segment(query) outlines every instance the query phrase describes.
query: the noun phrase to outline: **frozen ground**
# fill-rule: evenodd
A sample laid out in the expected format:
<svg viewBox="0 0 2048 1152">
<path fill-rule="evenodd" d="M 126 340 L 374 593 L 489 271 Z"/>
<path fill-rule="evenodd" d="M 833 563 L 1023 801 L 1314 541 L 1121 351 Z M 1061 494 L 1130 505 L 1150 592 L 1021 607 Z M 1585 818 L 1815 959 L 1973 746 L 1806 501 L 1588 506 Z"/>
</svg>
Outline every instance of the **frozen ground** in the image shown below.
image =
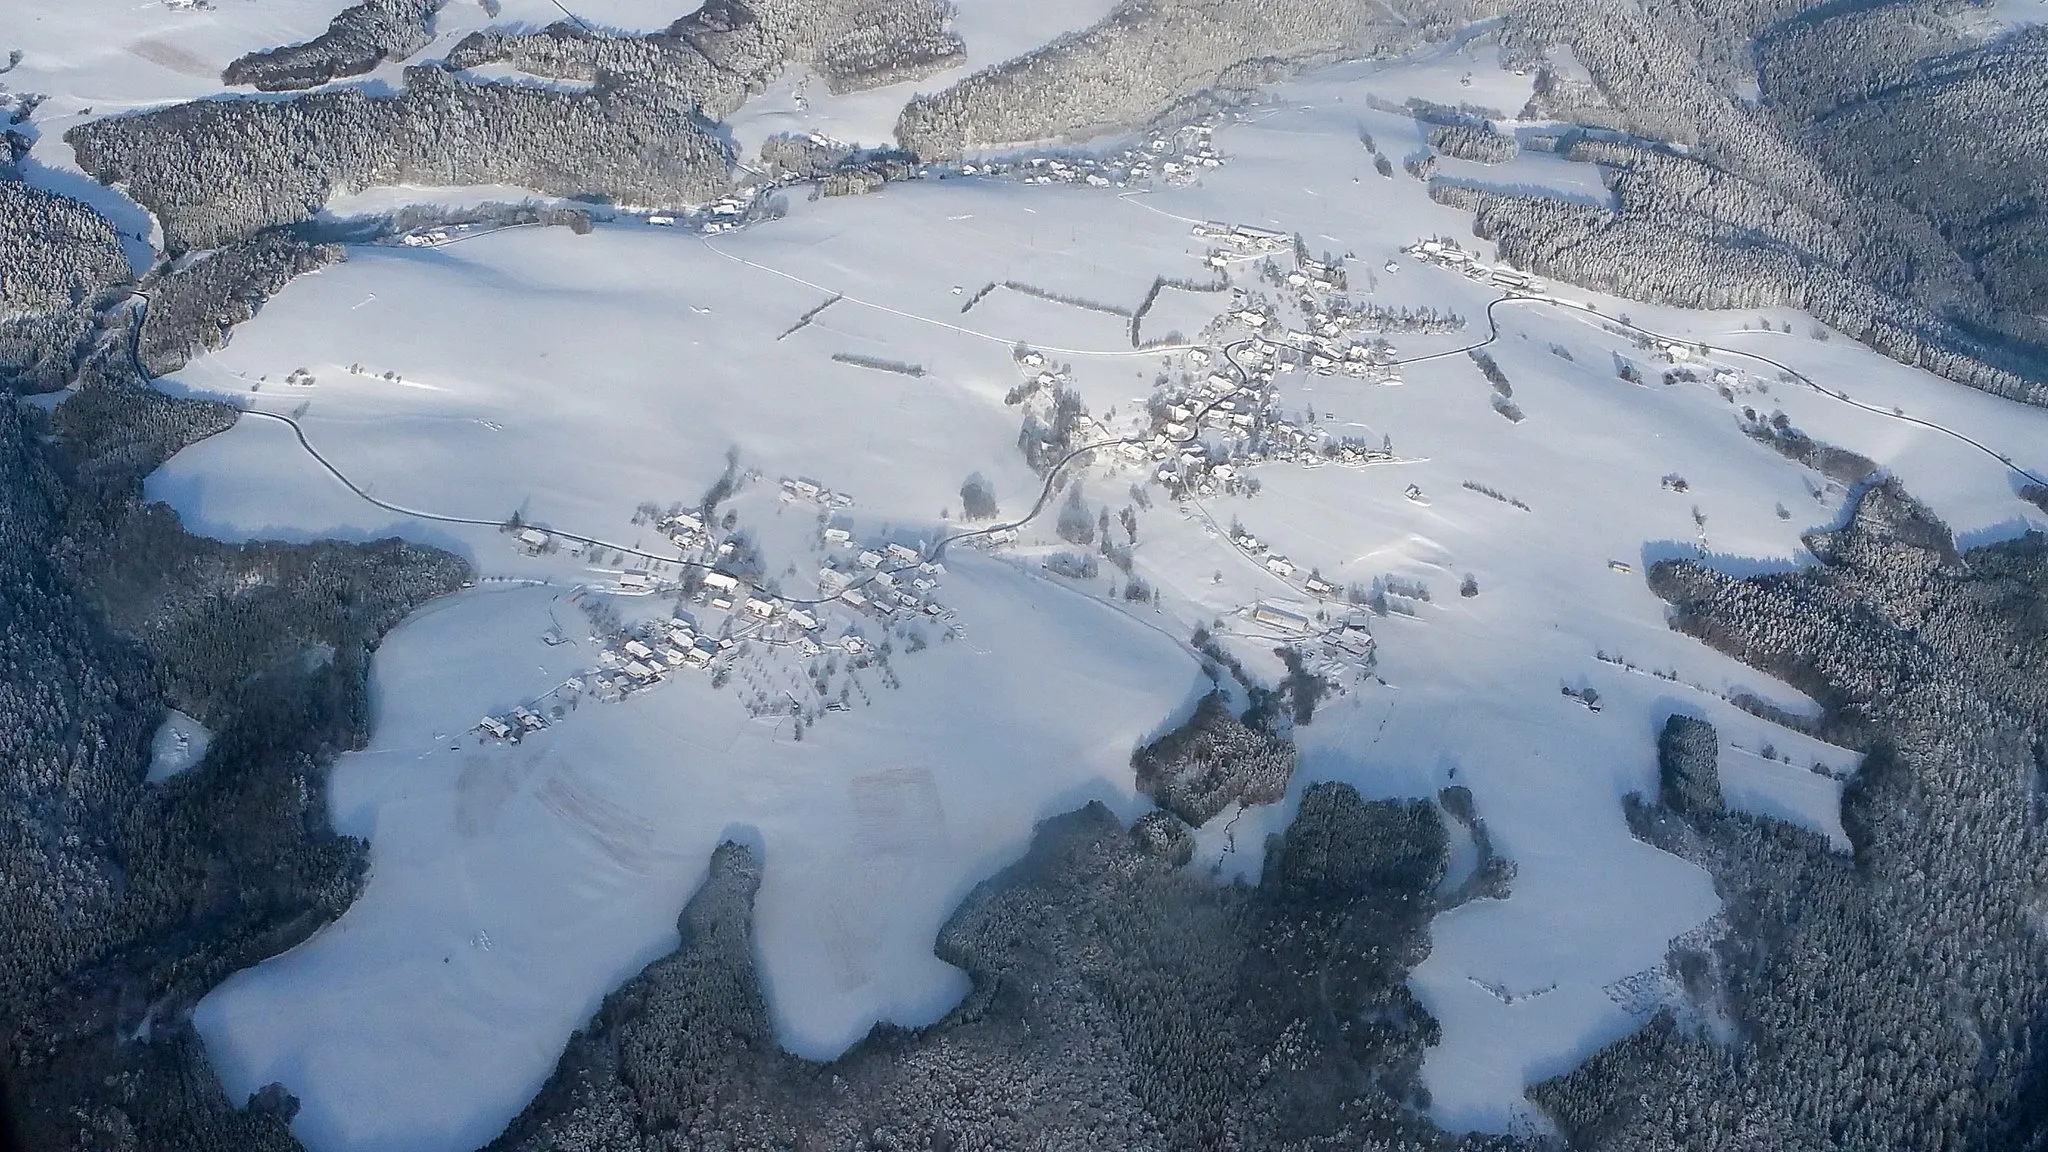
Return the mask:
<svg viewBox="0 0 2048 1152">
<path fill-rule="evenodd" d="M 177 710 L 169 710 L 152 739 L 151 762 L 146 778 L 151 782 L 162 782 L 198 763 L 204 756 L 211 740 L 211 733 L 195 719 Z"/>
<path fill-rule="evenodd" d="M 1379 680 L 1349 679 L 1303 731 L 1297 784 L 1345 779 L 1373 796 L 1423 795 L 1464 783 L 1518 875 L 1512 897 L 1446 913 L 1414 985 L 1445 1030 L 1424 1071 L 1442 1122 L 1500 1130 L 1530 1123 L 1521 1092 L 1630 1028 L 1657 1002 L 1666 944 L 1716 911 L 1707 876 L 1630 838 L 1617 799 L 1654 786 L 1654 732 L 1673 711 L 1707 716 L 1722 731 L 1728 799 L 1842 837 L 1834 806 L 1853 757 L 1758 721 L 1727 703 L 1737 691 L 1810 710 L 1800 695 L 1669 631 L 1641 572 L 1655 558 L 1696 554 L 1743 573 L 1807 562 L 1800 534 L 1836 521 L 1849 494 L 1754 444 L 1736 426 L 1745 405 L 1873 457 L 1974 544 L 2040 523 L 2003 465 L 1958 440 L 1886 415 L 1894 407 L 2048 467 L 2048 417 L 1905 369 L 1841 338 L 1818 342 L 1797 314 L 1712 314 L 1646 307 L 1557 286 L 1556 293 L 1658 330 L 1777 357 L 1878 411 L 1780 381 L 1774 369 L 1726 355 L 1731 400 L 1709 383 L 1662 385 L 1652 358 L 1583 313 L 1542 305 L 1503 306 L 1495 355 L 1525 419 L 1511 423 L 1465 355 L 1406 365 L 1399 388 L 1340 376 L 1282 375 L 1281 404 L 1372 443 L 1391 437 L 1398 461 L 1370 467 L 1257 465 L 1260 494 L 1173 502 L 1154 484 L 1139 519 L 1136 571 L 1163 592 L 1158 609 L 1107 604 L 1117 573 L 1073 584 L 1035 572 L 1051 528 L 1034 524 L 1013 559 L 950 554 L 943 588 L 966 636 L 891 658 L 901 689 L 865 684 L 873 704 L 826 717 L 802 740 L 748 718 L 737 691 L 686 678 L 623 704 L 589 704 L 517 747 L 478 747 L 464 734 L 482 712 L 529 700 L 592 658 L 541 640 L 591 573 L 583 560 L 518 557 L 494 529 L 428 524 L 360 502 L 305 456 L 281 423 L 252 419 L 175 457 L 149 484 L 201 530 L 226 538 L 403 532 L 471 555 L 485 575 L 550 581 L 464 593 L 408 622 L 378 655 L 376 747 L 337 765 L 332 800 L 341 827 L 373 838 L 370 891 L 341 921 L 297 950 L 235 977 L 201 1004 L 200 1029 L 233 1097 L 280 1079 L 305 1102 L 295 1128 L 317 1150 L 473 1146 L 516 1110 L 602 993 L 670 943 L 674 915 L 721 834 L 766 846 L 760 944 L 778 1029 L 799 1052 L 835 1052 L 875 1019 L 930 1020 L 959 993 L 959 976 L 929 956 L 933 932 L 962 892 L 1021 850 L 1033 820 L 1099 794 L 1131 811 L 1127 755 L 1173 721 L 1201 685 L 1178 640 L 1205 624 L 1254 669 L 1277 678 L 1279 634 L 1238 614 L 1250 603 L 1302 594 L 1224 538 L 1234 521 L 1331 581 L 1395 588 L 1376 632 Z M 489 519 L 511 514 L 630 546 L 661 543 L 631 519 L 637 503 L 696 502 L 732 448 L 765 478 L 804 474 L 856 497 L 849 519 L 865 537 L 935 538 L 969 471 L 987 475 L 1006 514 L 1027 508 L 1038 482 L 1018 455 L 1012 342 L 1049 348 L 1105 425 L 1190 364 L 1175 349 L 1133 354 L 1122 319 L 1001 290 L 960 309 L 989 280 L 1132 306 L 1156 275 L 1203 277 L 1189 222 L 1216 218 L 1300 233 L 1310 248 L 1346 254 L 1355 297 L 1464 313 L 1468 332 L 1391 339 L 1410 358 L 1480 339 L 1488 289 L 1398 253 L 1425 233 L 1469 237 L 1469 223 L 1406 176 L 1378 177 L 1357 138 L 1364 126 L 1397 158 L 1413 121 L 1368 109 L 1365 97 L 1464 91 L 1460 58 L 1401 69 L 1354 67 L 1288 86 L 1251 121 L 1216 133 L 1229 162 L 1192 187 L 1139 195 L 951 179 L 795 208 L 789 219 L 708 242 L 645 226 L 517 230 L 435 250 L 374 248 L 290 286 L 224 348 L 164 383 L 300 416 L 313 445 L 377 497 L 412 509 Z M 749 489 L 739 507 L 793 586 L 816 564 L 813 516 Z M 1291 801 L 1212 822 L 1196 865 L 1255 875 L 1262 833 L 1284 825 Z M 1112 511 L 1150 471 L 1093 466 L 1080 483 Z M 836 352 L 923 366 L 918 378 L 833 361 Z M 1472 86 L 1506 103 L 1519 82 L 1496 73 Z M 1617 352 L 1642 365 L 1647 386 L 1616 378 Z M 1799 335 L 1744 331 L 1766 317 Z"/>
</svg>

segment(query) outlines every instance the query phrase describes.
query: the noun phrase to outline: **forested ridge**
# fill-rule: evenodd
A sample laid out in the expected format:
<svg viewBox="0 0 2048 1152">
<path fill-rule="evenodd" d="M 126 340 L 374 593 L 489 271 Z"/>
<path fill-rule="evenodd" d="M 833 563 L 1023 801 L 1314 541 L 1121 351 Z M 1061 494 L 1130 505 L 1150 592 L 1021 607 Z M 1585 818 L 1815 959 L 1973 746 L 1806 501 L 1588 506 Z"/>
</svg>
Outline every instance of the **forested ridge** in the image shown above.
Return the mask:
<svg viewBox="0 0 2048 1152">
<path fill-rule="evenodd" d="M 367 738 L 367 660 L 378 639 L 416 606 L 461 584 L 467 567 L 450 554 L 401 542 L 232 545 L 189 535 L 168 508 L 142 500 L 142 479 L 178 449 L 233 424 L 233 408 L 159 393 L 134 370 L 119 296 L 44 296 L 59 310 L 13 318 L 59 334 L 32 364 L 0 366 L 0 913 L 0 1081 L 20 1146 L 35 1149 L 297 1148 L 285 1126 L 294 1105 L 282 1091 L 266 1091 L 251 1109 L 225 1098 L 188 1020 L 192 1004 L 227 975 L 293 946 L 348 907 L 362 884 L 367 846 L 329 830 L 323 781 L 333 756 Z M 285 279 L 310 250 L 278 240 L 159 279 L 167 300 L 137 339 L 161 365 L 206 345 Z M 159 784 L 146 782 L 151 736 L 171 705 L 201 719 L 216 735 L 200 764 Z M 68 383 L 73 393 L 48 412 L 18 397 Z M 94 275 L 126 279 L 125 260 Z"/>
<path fill-rule="evenodd" d="M 1671 1013 L 1533 1092 L 1575 1149 L 2039 1149 L 2048 1146 L 2048 944 L 2041 935 L 2041 910 L 2048 899 L 2048 775 L 2048 538 L 2038 533 L 1960 553 L 1933 514 L 1888 480 L 1861 493 L 1846 527 L 1811 537 L 1818 567 L 1737 581 L 1693 562 L 1661 562 L 1649 578 L 1674 608 L 1674 627 L 1804 689 L 1826 705 L 1818 733 L 1869 751 L 1841 806 L 1852 850 L 1837 853 L 1815 832 L 1723 807 L 1718 781 L 1716 733 L 1704 721 L 1674 716 L 1659 742 L 1660 794 L 1631 800 L 1628 816 L 1639 836 L 1710 871 L 1723 902 L 1727 932 L 1708 948 L 1675 950 L 1670 963 L 1690 992 L 1683 1017 Z"/>
<path fill-rule="evenodd" d="M 1220 884 L 1151 849 L 1167 842 L 1124 827 L 1099 803 L 1043 822 L 1025 858 L 977 888 L 940 931 L 936 954 L 966 971 L 975 986 L 963 1004 L 928 1029 L 881 1027 L 839 1059 L 822 1065 L 790 1056 L 775 1043 L 755 968 L 750 921 L 760 865 L 747 848 L 727 843 L 714 856 L 709 879 L 681 915 L 681 946 L 620 988 L 569 1045 L 554 1076 L 492 1150 L 813 1147 L 841 1149 L 1430 1149 L 1503 1150 L 1518 1146 L 1503 1137 L 1450 1138 L 1429 1123 L 1417 1072 L 1437 1026 L 1406 989 L 1405 974 L 1428 953 L 1427 924 L 1447 857 L 1444 824 L 1428 802 L 1364 801 L 1346 785 L 1310 787 L 1292 824 L 1267 845 L 1264 877 L 1258 885 Z"/>
<path fill-rule="evenodd" d="M 1536 94 L 1524 114 L 1634 133 L 1627 141 L 1566 131 L 1557 145 L 1566 156 L 1606 167 L 1614 202 L 1609 210 L 1523 192 L 1438 183 L 1438 198 L 1475 211 L 1475 230 L 1522 267 L 1616 293 L 1692 307 L 1797 306 L 1893 358 L 2013 399 L 2048 404 L 2048 340 L 2041 255 L 2048 241 L 2048 155 L 2039 136 L 2048 119 L 2047 33 L 2037 28 L 1986 43 L 1963 37 L 1955 23 L 1971 6 L 1938 0 L 1844 6 L 1781 0 L 1719 6 L 1535 0 L 1511 13 L 1503 35 L 1508 57 L 1537 68 Z M 1592 79 L 1583 85 L 1550 64 L 1546 50 L 1564 45 Z M 1740 91 L 1747 80 L 1758 87 L 1754 103 Z"/>
</svg>

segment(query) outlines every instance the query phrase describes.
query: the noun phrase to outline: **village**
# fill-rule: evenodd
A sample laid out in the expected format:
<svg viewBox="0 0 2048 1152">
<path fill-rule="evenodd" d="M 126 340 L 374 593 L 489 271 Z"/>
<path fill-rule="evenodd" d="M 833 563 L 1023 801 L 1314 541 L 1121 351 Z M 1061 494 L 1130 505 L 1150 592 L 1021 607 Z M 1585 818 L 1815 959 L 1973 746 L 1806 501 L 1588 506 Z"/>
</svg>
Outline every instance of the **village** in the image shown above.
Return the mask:
<svg viewBox="0 0 2048 1152">
<path fill-rule="evenodd" d="M 611 704 L 658 687 L 675 676 L 699 673 L 721 688 L 737 676 L 754 689 L 746 703 L 750 713 L 790 716 L 798 734 L 825 713 L 843 711 L 867 691 L 853 674 L 876 665 L 884 686 L 894 679 L 885 666 L 892 651 L 919 651 L 934 639 L 949 641 L 964 635 L 965 625 L 937 598 L 944 565 L 927 557 L 931 542 L 860 538 L 845 513 L 853 498 L 808 478 L 783 477 L 776 488 L 778 502 L 815 515 L 813 546 L 820 556 L 810 590 L 786 592 L 780 579 L 769 578 L 753 536 L 732 508 L 719 518 L 710 500 L 691 511 L 643 505 L 639 519 L 656 528 L 678 554 L 667 559 L 636 553 L 634 566 L 614 569 L 597 563 L 621 548 L 516 522 L 503 526 L 517 549 L 531 557 L 559 555 L 593 561 L 569 597 L 590 617 L 589 635 L 578 639 L 560 624 L 543 639 L 552 646 L 588 644 L 595 648 L 595 661 L 548 692 L 503 714 L 484 716 L 472 731 L 482 738 L 511 742 L 547 727 L 585 699 Z M 611 597 L 672 597 L 673 611 L 626 624 L 611 604 Z M 746 472 L 737 487 L 762 479 Z M 759 687 L 772 680 L 782 685 L 771 692 Z"/>
<path fill-rule="evenodd" d="M 1192 231 L 1213 245 L 1203 259 L 1213 267 L 1242 259 L 1259 261 L 1263 280 L 1285 291 L 1280 300 L 1239 286 L 1227 306 L 1203 331 L 1204 345 L 1164 351 L 1157 387 L 1146 403 L 1120 416 L 1112 409 L 1098 416 L 1085 410 L 1067 368 L 1028 348 L 1014 357 L 1023 380 L 1011 395 L 1024 411 L 1024 455 L 1042 472 L 1068 458 L 1080 458 L 1113 476 L 1134 471 L 1162 487 L 1184 510 L 1270 577 L 1284 582 L 1295 596 L 1260 599 L 1234 613 L 1243 634 L 1283 643 L 1304 656 L 1307 668 L 1335 684 L 1373 675 L 1374 652 L 1368 617 L 1385 609 L 1414 615 L 1405 587 L 1350 588 L 1324 578 L 1317 567 L 1275 552 L 1233 518 L 1227 527 L 1211 517 L 1205 499 L 1256 494 L 1261 486 L 1252 471 L 1262 465 L 1366 467 L 1401 463 L 1389 434 L 1373 440 L 1327 431 L 1311 409 L 1292 407 L 1280 396 L 1284 376 L 1348 377 L 1373 386 L 1400 386 L 1400 357 L 1383 332 L 1453 332 L 1465 324 L 1456 314 L 1379 307 L 1351 300 L 1342 258 L 1310 258 L 1297 237 L 1249 226 L 1207 221 Z M 989 533 L 995 543 L 1015 543 L 1016 530 L 1002 527 Z M 1412 483 L 1403 489 L 1407 500 L 1427 504 L 1427 496 Z M 1293 268 L 1283 271 L 1278 262 L 1292 253 Z"/>
<path fill-rule="evenodd" d="M 1204 171 L 1221 167 L 1227 160 L 1212 144 L 1213 124 L 1198 121 L 1106 153 L 1070 152 L 1019 155 L 955 163 L 913 163 L 896 153 L 865 154 L 813 133 L 809 140 L 820 147 L 848 151 L 848 158 L 831 173 L 747 171 L 745 180 L 724 196 L 692 206 L 625 209 L 625 216 L 655 226 L 714 236 L 736 231 L 777 214 L 775 192 L 814 182 L 828 196 L 845 189 L 870 191 L 891 180 L 939 180 L 965 177 L 1019 182 L 1030 186 L 1071 185 L 1103 189 L 1143 189 L 1155 186 L 1177 187 L 1195 183 Z M 405 247 L 433 248 L 516 223 L 464 222 L 415 227 L 399 233 L 394 240 Z"/>
<path fill-rule="evenodd" d="M 1143 405 L 1091 415 L 1074 387 L 1070 369 L 1025 346 L 1012 356 L 1022 379 L 1009 400 L 1023 410 L 1022 449 L 1032 466 L 1063 487 L 1050 471 L 1069 461 L 1156 483 L 1213 534 L 1293 594 L 1260 599 L 1234 613 L 1245 634 L 1282 642 L 1302 654 L 1309 669 L 1335 683 L 1372 677 L 1375 653 L 1368 620 L 1385 602 L 1412 616 L 1398 589 L 1344 587 L 1314 566 L 1274 551 L 1235 520 L 1218 524 L 1203 501 L 1258 493 L 1258 465 L 1366 467 L 1401 463 L 1391 439 L 1332 434 L 1310 408 L 1290 406 L 1281 396 L 1284 376 L 1346 377 L 1370 386 L 1400 386 L 1400 358 L 1387 332 L 1440 334 L 1465 327 L 1456 313 L 1383 306 L 1353 297 L 1346 255 L 1311 255 L 1298 236 L 1250 225 L 1209 221 L 1192 226 L 1204 266 L 1219 271 L 1253 263 L 1257 279 L 1230 287 L 1230 302 L 1203 329 L 1196 344 L 1164 348 L 1155 391 Z M 728 512 L 641 509 L 675 551 L 674 557 L 635 552 L 628 564 L 621 549 L 528 525 L 512 529 L 515 545 L 532 556 L 563 552 L 591 563 L 582 592 L 627 597 L 674 597 L 676 610 L 666 618 L 593 631 L 596 660 L 541 698 L 479 722 L 476 733 L 509 742 L 547 726 L 582 698 L 611 703 L 696 672 L 723 686 L 744 664 L 756 681 L 787 680 L 772 693 L 756 688 L 748 710 L 793 716 L 799 731 L 824 713 L 849 707 L 852 673 L 885 660 L 895 638 L 910 650 L 963 635 L 964 625 L 938 600 L 941 542 L 860 539 L 848 515 L 853 499 L 810 478 L 784 477 L 777 498 L 815 511 L 820 562 L 808 589 L 793 593 L 767 578 L 751 534 Z M 1219 163 L 1198 125 L 1097 160 L 1040 157 L 957 166 L 956 174 L 1101 186 Z M 1542 280 L 1502 264 L 1485 265 L 1450 238 L 1428 238 L 1402 249 L 1410 257 L 1516 293 L 1545 292 Z M 758 209 L 758 191 L 726 198 L 696 217 L 649 217 L 655 225 L 743 224 Z M 1020 544 L 1022 524 L 997 524 L 960 535 L 963 544 L 992 550 Z M 1427 504 L 1428 496 L 1411 483 L 1405 498 Z M 844 670 L 837 697 L 830 679 Z M 1047 572 L 1075 575 L 1047 561 Z"/>
<path fill-rule="evenodd" d="M 1517 270 L 1505 263 L 1485 264 L 1473 253 L 1467 251 L 1453 238 L 1437 236 L 1423 239 L 1403 249 L 1404 253 L 1419 261 L 1456 271 L 1472 280 L 1497 286 L 1509 295 L 1543 296 L 1548 290 L 1546 282 L 1532 274 Z"/>
</svg>

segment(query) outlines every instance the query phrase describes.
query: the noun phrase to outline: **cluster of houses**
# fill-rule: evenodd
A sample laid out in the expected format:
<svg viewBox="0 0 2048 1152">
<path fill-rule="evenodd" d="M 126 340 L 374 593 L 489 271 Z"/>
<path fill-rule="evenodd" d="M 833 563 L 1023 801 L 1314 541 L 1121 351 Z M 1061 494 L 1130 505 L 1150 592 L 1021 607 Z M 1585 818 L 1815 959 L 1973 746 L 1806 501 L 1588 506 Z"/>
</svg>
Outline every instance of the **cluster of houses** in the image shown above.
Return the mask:
<svg viewBox="0 0 2048 1152">
<path fill-rule="evenodd" d="M 1378 336 L 1364 341 L 1345 338 L 1349 325 L 1342 313 L 1308 314 L 1305 328 L 1289 328 L 1278 323 L 1269 313 L 1257 308 L 1245 308 L 1234 315 L 1238 321 L 1259 334 L 1237 355 L 1247 367 L 1280 373 L 1298 370 L 1324 376 L 1343 374 L 1378 383 L 1399 385 L 1398 357 L 1394 346 Z"/>
<path fill-rule="evenodd" d="M 685 226 L 707 235 L 715 235 L 739 229 L 754 219 L 763 196 L 771 185 L 753 185 L 736 189 L 727 195 L 683 212 L 667 212 L 651 214 L 645 218 L 648 224 L 663 227 Z"/>
<path fill-rule="evenodd" d="M 802 478 L 783 478 L 780 482 L 781 500 L 785 503 L 809 502 L 830 510 L 841 510 L 852 506 L 854 502 L 850 495 L 834 491 L 813 480 Z"/>
<path fill-rule="evenodd" d="M 1283 555 L 1270 551 L 1263 542 L 1248 533 L 1239 531 L 1230 539 L 1233 545 L 1263 565 L 1269 573 L 1299 585 L 1304 591 L 1320 599 L 1327 599 L 1337 596 L 1341 590 L 1312 571 L 1306 573 L 1296 564 Z"/>
<path fill-rule="evenodd" d="M 1052 155 L 980 161 L 947 167 L 927 166 L 919 170 L 919 175 L 962 175 L 1013 179 L 1031 185 L 1074 184 L 1100 188 L 1121 188 L 1158 183 L 1177 187 L 1195 182 L 1203 170 L 1220 167 L 1226 160 L 1213 146 L 1213 125 L 1198 123 L 1185 126 L 1173 132 L 1154 135 L 1142 144 L 1099 155 Z"/>
<path fill-rule="evenodd" d="M 653 688 L 680 673 L 709 671 L 731 658 L 743 642 L 786 650 L 805 660 L 839 652 L 857 658 L 869 652 L 872 644 L 862 633 L 863 622 L 898 623 L 913 619 L 933 619 L 953 628 L 955 614 L 935 599 L 944 567 L 901 542 L 866 548 L 845 528 L 824 528 L 827 559 L 817 576 L 821 594 L 814 600 L 786 600 L 731 574 L 714 570 L 704 574 L 695 601 L 724 618 L 715 626 L 680 608 L 668 619 L 644 623 L 621 634 L 599 652 L 596 667 L 568 679 L 541 700 L 479 721 L 476 731 L 485 737 L 511 743 L 550 724 L 542 709 L 549 698 L 575 699 L 587 695 L 604 704 Z M 704 531 L 688 524 L 694 517 L 670 516 L 663 523 L 678 534 Z"/>
<path fill-rule="evenodd" d="M 1536 276 L 1513 268 L 1503 263 L 1489 266 L 1461 247 L 1455 239 L 1433 238 L 1420 241 L 1402 250 L 1412 258 L 1459 272 L 1472 280 L 1495 285 L 1510 294 L 1541 294 L 1547 292 L 1548 285 Z"/>
<path fill-rule="evenodd" d="M 1293 236 L 1287 233 L 1245 225 L 1209 221 L 1195 225 L 1191 230 L 1193 236 L 1212 245 L 1203 255 L 1203 264 L 1220 270 L 1231 263 L 1257 259 L 1292 250 L 1295 246 Z"/>
<path fill-rule="evenodd" d="M 1245 368 L 1245 380 L 1225 371 L 1211 371 L 1199 385 L 1163 394 L 1150 407 L 1151 426 L 1119 443 L 1116 451 L 1123 461 L 1148 467 L 1155 479 L 1172 489 L 1203 496 L 1237 489 L 1246 466 L 1266 462 L 1296 463 L 1313 467 L 1332 463 L 1361 465 L 1394 460 L 1391 443 L 1378 445 L 1332 437 L 1305 416 L 1287 413 L 1276 405 L 1274 376 L 1300 365 L 1325 374 L 1338 370 L 1395 384 L 1392 350 L 1382 342 L 1339 347 L 1312 336 L 1299 347 L 1284 339 L 1256 338 L 1236 355 Z M 1200 349 L 1188 352 L 1189 364 L 1207 368 L 1213 361 Z"/>
<path fill-rule="evenodd" d="M 950 622 L 954 614 L 935 598 L 944 569 L 942 563 L 926 559 L 919 550 L 893 541 L 878 549 L 863 547 L 846 528 L 829 527 L 824 530 L 826 561 L 817 572 L 818 593 L 842 608 L 883 621 L 918 615 Z"/>
<path fill-rule="evenodd" d="M 1260 600 L 1237 614 L 1270 638 L 1287 639 L 1305 659 L 1306 669 L 1340 691 L 1347 679 L 1369 675 L 1376 666 L 1375 641 L 1361 613 L 1347 606 L 1334 612 L 1323 607 L 1290 600 Z"/>
</svg>

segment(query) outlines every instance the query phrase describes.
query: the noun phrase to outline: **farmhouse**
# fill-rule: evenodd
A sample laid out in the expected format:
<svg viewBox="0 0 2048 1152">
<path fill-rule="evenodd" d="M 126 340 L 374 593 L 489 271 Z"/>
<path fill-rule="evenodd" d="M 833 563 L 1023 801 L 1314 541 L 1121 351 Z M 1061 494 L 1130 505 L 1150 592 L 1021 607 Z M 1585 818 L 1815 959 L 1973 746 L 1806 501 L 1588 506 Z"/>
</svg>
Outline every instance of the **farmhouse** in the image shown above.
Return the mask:
<svg viewBox="0 0 2048 1152">
<path fill-rule="evenodd" d="M 517 533 L 517 539 L 522 549 L 530 555 L 538 555 L 547 548 L 551 541 L 550 535 L 546 532 L 532 528 L 524 528 Z"/>
<path fill-rule="evenodd" d="M 1311 617 L 1297 606 L 1261 600 L 1254 608 L 1252 617 L 1255 621 L 1296 631 L 1308 631 Z"/>
</svg>

